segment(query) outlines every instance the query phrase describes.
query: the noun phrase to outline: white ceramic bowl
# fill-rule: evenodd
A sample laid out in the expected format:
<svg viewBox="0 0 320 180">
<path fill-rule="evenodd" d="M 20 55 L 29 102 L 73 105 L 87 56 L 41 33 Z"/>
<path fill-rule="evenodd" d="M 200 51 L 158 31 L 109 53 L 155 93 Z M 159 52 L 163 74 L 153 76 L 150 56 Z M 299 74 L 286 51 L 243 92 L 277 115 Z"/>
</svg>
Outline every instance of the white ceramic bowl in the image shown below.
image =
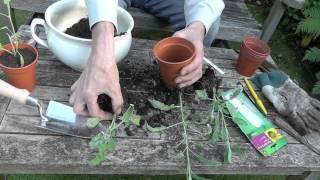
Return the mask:
<svg viewBox="0 0 320 180">
<path fill-rule="evenodd" d="M 63 32 L 81 19 L 88 16 L 85 3 L 83 0 L 60 0 L 48 7 L 45 13 L 45 20 L 38 18 L 33 19 L 31 26 L 31 33 L 36 42 L 45 47 L 49 48 L 58 59 L 68 66 L 79 71 L 83 70 L 91 50 L 91 40 L 72 36 L 64 33 Z M 118 7 L 117 12 L 118 32 L 126 32 L 126 34 L 115 37 L 115 58 L 117 62 L 121 61 L 128 53 L 130 49 L 132 40 L 132 36 L 131 32 L 134 26 L 134 22 L 132 16 L 127 11 L 120 7 Z M 46 38 L 42 39 L 35 33 L 37 25 L 44 26 Z"/>
</svg>

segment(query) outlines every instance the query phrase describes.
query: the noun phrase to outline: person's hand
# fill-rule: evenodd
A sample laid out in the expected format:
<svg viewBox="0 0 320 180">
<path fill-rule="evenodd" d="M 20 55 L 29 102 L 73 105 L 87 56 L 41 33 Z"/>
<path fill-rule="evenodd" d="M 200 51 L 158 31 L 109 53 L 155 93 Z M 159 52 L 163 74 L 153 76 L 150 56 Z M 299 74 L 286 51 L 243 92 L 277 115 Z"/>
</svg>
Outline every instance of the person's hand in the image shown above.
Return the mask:
<svg viewBox="0 0 320 180">
<path fill-rule="evenodd" d="M 121 113 L 123 103 L 123 99 L 119 82 L 119 75 L 114 55 L 114 27 L 112 23 L 106 22 L 100 22 L 94 26 L 92 33 L 93 41 L 92 46 L 92 50 L 90 55 L 86 66 L 79 79 L 72 85 L 71 90 L 71 95 L 69 101 L 72 106 L 75 113 L 81 115 L 86 116 L 97 117 L 103 119 L 112 119 L 112 112 L 106 112 L 100 109 L 97 100 L 99 95 L 104 93 L 108 95 L 112 100 L 112 107 L 114 112 L 118 114 Z"/>
<path fill-rule="evenodd" d="M 192 85 L 194 83 L 202 77 L 202 71 L 204 52 L 203 42 L 205 33 L 205 29 L 204 25 L 200 22 L 195 22 L 186 27 L 186 28 L 179 31 L 175 32 L 173 36 L 187 39 L 194 44 L 195 48 L 195 57 L 193 61 L 189 64 L 183 68 L 181 70 L 179 75 L 175 80 L 178 85 L 179 88 L 181 88 Z"/>
<path fill-rule="evenodd" d="M 317 100 L 311 97 L 301 88 L 296 84 L 289 78 L 283 74 L 274 70 L 273 72 L 265 73 L 258 75 L 254 78 L 254 82 L 259 86 L 262 87 L 263 94 L 270 100 L 278 112 L 282 115 L 287 117 L 286 119 L 291 126 L 302 136 L 306 135 L 311 130 L 320 131 L 320 102 Z"/>
</svg>

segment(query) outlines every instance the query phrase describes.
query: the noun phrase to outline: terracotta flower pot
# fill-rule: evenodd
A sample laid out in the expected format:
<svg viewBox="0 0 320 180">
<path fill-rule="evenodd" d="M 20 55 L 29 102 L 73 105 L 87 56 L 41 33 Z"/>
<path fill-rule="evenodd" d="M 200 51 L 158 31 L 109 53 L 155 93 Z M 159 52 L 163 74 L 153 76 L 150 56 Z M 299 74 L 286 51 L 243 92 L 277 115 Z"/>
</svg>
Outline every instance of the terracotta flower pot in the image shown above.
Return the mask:
<svg viewBox="0 0 320 180">
<path fill-rule="evenodd" d="M 33 47 L 27 44 L 19 44 L 18 47 L 20 49 L 27 49 L 35 55 L 35 59 L 32 62 L 32 63 L 26 66 L 18 68 L 13 68 L 5 66 L 4 65 L 0 63 L 0 67 L 4 72 L 9 82 L 13 85 L 18 88 L 25 89 L 32 91 L 35 85 L 36 75 L 36 65 L 38 58 L 38 51 Z M 12 48 L 11 44 L 8 44 L 4 46 L 5 49 L 9 50 L 13 49 Z M 0 59 L 4 52 L 5 51 L 0 51 Z"/>
<path fill-rule="evenodd" d="M 240 52 L 236 66 L 236 70 L 237 70 L 239 74 L 249 77 L 253 75 L 255 72 L 266 59 L 270 54 L 271 50 L 269 46 L 263 41 L 257 38 L 252 37 L 248 37 L 243 41 L 240 48 Z"/>
<path fill-rule="evenodd" d="M 161 76 L 166 85 L 171 88 L 175 88 L 177 84 L 176 85 L 175 80 L 179 73 L 182 68 L 190 63 L 194 59 L 195 55 L 195 48 L 193 44 L 189 41 L 183 38 L 175 37 L 169 37 L 164 39 L 163 39 L 157 43 L 154 47 L 153 52 L 155 57 L 158 62 L 160 69 Z"/>
</svg>

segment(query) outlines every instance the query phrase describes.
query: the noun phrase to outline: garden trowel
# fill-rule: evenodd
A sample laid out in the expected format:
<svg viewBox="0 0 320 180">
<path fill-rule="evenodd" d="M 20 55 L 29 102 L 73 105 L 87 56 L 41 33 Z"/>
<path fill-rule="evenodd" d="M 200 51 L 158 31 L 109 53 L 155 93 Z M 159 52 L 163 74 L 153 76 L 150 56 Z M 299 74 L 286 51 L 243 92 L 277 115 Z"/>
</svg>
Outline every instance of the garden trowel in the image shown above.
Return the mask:
<svg viewBox="0 0 320 180">
<path fill-rule="evenodd" d="M 50 101 L 47 108 L 46 114 L 44 115 L 42 106 L 39 101 L 35 98 L 31 97 L 29 91 L 23 89 L 19 89 L 1 80 L 0 81 L 0 95 L 16 100 L 18 103 L 38 107 L 39 112 L 41 119 L 36 126 L 40 128 L 59 133 L 72 136 L 89 139 L 101 132 L 105 132 L 105 127 L 100 123 L 94 128 L 87 128 L 87 121 L 88 117 L 80 116 L 76 115 L 71 107 L 55 101 Z"/>
</svg>

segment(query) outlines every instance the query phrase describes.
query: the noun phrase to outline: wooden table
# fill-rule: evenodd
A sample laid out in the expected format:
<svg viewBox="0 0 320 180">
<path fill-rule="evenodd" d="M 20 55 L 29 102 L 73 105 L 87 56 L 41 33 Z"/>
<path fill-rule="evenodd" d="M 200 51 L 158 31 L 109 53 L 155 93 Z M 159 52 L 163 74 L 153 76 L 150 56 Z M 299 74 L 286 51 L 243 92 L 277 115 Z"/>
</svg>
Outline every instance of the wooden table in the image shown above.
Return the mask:
<svg viewBox="0 0 320 180">
<path fill-rule="evenodd" d="M 127 134 L 128 129 L 120 128 L 116 135 L 117 145 L 115 152 L 107 155 L 107 160 L 99 167 L 90 167 L 87 162 L 95 155 L 88 147 L 89 140 L 87 140 L 56 134 L 33 127 L 40 119 L 36 108 L 20 105 L 6 98 L 0 97 L 0 174 L 14 173 L 83 174 L 185 174 L 185 160 L 175 158 L 180 150 L 174 148 L 177 142 L 174 138 L 178 137 L 179 129 L 174 128 L 162 134 L 148 132 L 144 125 L 140 128 L 134 127 L 128 127 L 131 133 Z M 193 160 L 193 171 L 199 174 L 286 174 L 299 175 L 307 171 L 320 171 L 320 157 L 281 130 L 288 140 L 288 145 L 273 156 L 268 158 L 261 155 L 251 146 L 246 138 L 232 122 L 228 121 L 232 144 L 238 144 L 242 152 L 241 156 L 234 155 L 232 164 L 219 167 L 207 167 Z M 135 77 L 139 72 L 152 73 L 158 77 L 158 67 L 152 60 L 152 48 L 155 42 L 150 40 L 134 39 L 130 53 L 119 65 L 122 88 L 125 99 L 134 97 L 138 97 L 140 107 L 147 104 L 147 98 L 162 99 L 152 85 L 156 82 L 144 83 L 139 83 L 142 77 Z M 79 77 L 79 73 L 72 70 L 58 61 L 49 50 L 39 48 L 40 58 L 37 69 L 37 86 L 31 95 L 40 99 L 46 109 L 49 100 L 59 101 L 67 104 L 69 89 L 73 82 Z M 226 72 L 220 88 L 228 89 L 234 87 L 241 78 L 234 69 L 235 62 L 237 55 L 233 50 L 218 48 L 210 48 L 205 51 L 206 56 Z M 197 148 L 196 144 L 202 144 L 204 149 L 200 150 L 207 158 L 221 161 L 223 154 L 223 144 L 219 143 L 209 146 L 205 140 L 195 135 L 191 135 L 192 147 Z M 206 108 L 192 98 L 185 96 L 185 107 L 193 114 L 189 117 L 194 121 L 198 121 Z M 152 110 L 160 115 L 161 120 L 169 125 L 179 121 L 174 113 L 162 113 Z M 268 118 L 272 120 L 279 118 L 270 104 L 266 104 L 270 114 Z M 142 115 L 145 122 L 150 117 L 150 113 Z"/>
</svg>

